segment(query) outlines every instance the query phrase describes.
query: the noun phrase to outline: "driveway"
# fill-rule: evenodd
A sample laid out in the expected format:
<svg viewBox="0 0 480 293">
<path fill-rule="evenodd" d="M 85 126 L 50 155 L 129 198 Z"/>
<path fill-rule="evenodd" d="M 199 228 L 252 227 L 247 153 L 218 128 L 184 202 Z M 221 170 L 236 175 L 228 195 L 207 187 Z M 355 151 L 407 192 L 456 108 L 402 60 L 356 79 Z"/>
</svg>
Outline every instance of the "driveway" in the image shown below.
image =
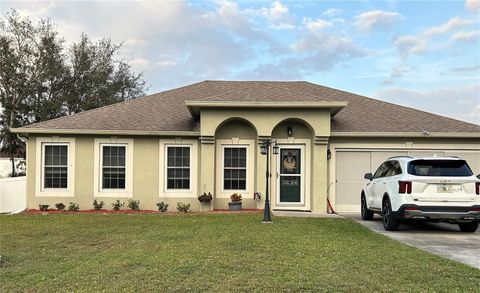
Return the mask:
<svg viewBox="0 0 480 293">
<path fill-rule="evenodd" d="M 474 233 L 461 233 L 457 225 L 453 225 L 442 223 L 426 223 L 422 222 L 412 223 L 402 223 L 400 226 L 400 231 L 392 232 L 384 230 L 380 216 L 376 215 L 373 221 L 363 221 L 359 214 L 350 214 L 344 213 L 343 216 L 351 218 L 370 229 L 393 239 L 418 248 L 428 252 L 466 264 L 474 267 L 480 269 L 480 228 Z"/>
</svg>

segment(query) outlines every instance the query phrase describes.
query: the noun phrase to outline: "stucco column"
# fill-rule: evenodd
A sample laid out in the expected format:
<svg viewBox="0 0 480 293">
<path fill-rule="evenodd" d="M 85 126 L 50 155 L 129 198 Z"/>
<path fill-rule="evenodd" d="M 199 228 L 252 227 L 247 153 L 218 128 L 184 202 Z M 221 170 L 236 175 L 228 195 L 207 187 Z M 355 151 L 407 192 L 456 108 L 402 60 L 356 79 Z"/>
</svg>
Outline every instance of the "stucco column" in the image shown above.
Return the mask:
<svg viewBox="0 0 480 293">
<path fill-rule="evenodd" d="M 214 196 L 212 201 L 210 205 L 210 210 L 214 210 L 216 196 L 215 193 L 215 141 L 213 136 L 202 136 L 200 139 L 201 142 L 200 147 L 200 157 L 199 180 L 199 194 L 203 194 L 205 192 L 211 192 Z"/>
<path fill-rule="evenodd" d="M 327 212 L 327 172 L 328 172 L 327 165 L 327 151 L 328 137 L 320 137 L 316 136 L 313 145 L 313 161 L 312 188 L 312 212 L 323 213 Z"/>
</svg>

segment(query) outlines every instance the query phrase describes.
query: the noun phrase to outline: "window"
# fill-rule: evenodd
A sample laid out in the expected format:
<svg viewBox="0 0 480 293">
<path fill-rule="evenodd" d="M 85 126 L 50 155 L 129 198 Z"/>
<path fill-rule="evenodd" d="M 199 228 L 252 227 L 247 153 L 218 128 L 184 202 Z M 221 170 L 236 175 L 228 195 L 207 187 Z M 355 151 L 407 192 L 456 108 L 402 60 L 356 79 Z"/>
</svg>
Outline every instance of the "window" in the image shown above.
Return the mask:
<svg viewBox="0 0 480 293">
<path fill-rule="evenodd" d="M 247 159 L 247 147 L 225 147 L 224 150 L 223 173 L 223 190 L 246 190 L 246 175 L 247 169 L 246 165 Z"/>
<path fill-rule="evenodd" d="M 373 177 L 373 179 L 377 179 L 378 178 L 384 177 L 385 173 L 388 171 L 388 167 L 387 162 L 384 162 L 376 171 Z"/>
<path fill-rule="evenodd" d="M 43 187 L 46 189 L 68 189 L 68 145 L 64 144 L 44 144 L 44 168 Z"/>
<path fill-rule="evenodd" d="M 102 180 L 102 189 L 125 189 L 126 181 L 126 145 L 102 145 L 102 164 L 101 168 Z"/>
<path fill-rule="evenodd" d="M 167 146 L 167 189 L 184 190 L 190 190 L 190 159 L 191 158 L 189 146 Z"/>
<path fill-rule="evenodd" d="M 472 176 L 473 173 L 467 163 L 463 160 L 416 160 L 410 162 L 408 166 L 408 173 L 412 175 L 421 176 L 458 176 L 465 177 Z"/>
</svg>

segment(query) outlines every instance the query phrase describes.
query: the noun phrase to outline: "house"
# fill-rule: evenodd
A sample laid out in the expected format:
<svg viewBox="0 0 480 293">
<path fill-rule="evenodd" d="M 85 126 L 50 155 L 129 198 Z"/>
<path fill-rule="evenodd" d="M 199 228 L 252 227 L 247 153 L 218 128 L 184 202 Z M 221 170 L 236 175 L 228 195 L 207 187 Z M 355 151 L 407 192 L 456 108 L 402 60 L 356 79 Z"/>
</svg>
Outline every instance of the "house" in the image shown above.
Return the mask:
<svg viewBox="0 0 480 293">
<path fill-rule="evenodd" d="M 266 156 L 260 155 L 260 146 L 264 140 L 272 138 L 278 148 L 278 155 L 270 154 L 272 175 L 270 182 L 271 205 L 273 210 L 295 210 L 327 213 L 327 197 L 337 211 L 358 211 L 363 174 L 374 171 L 387 157 L 402 155 L 421 156 L 425 155 L 460 156 L 466 159 L 476 174 L 480 172 L 480 126 L 306 82 L 226 81 L 204 81 L 198 83 L 132 100 L 16 129 L 14 131 L 27 139 L 27 202 L 29 208 L 38 208 L 38 204 L 50 204 L 73 201 L 80 204 L 80 209 L 91 209 L 93 199 L 105 200 L 107 208 L 115 200 L 139 199 L 141 209 L 155 209 L 155 203 L 163 201 L 174 207 L 177 202 L 190 203 L 194 211 L 203 209 L 196 198 L 205 191 L 215 195 L 209 209 L 226 209 L 232 193 L 238 192 L 243 195 L 243 208 L 263 209 L 266 186 Z M 253 198 L 256 192 L 261 193 L 260 200 Z"/>
</svg>

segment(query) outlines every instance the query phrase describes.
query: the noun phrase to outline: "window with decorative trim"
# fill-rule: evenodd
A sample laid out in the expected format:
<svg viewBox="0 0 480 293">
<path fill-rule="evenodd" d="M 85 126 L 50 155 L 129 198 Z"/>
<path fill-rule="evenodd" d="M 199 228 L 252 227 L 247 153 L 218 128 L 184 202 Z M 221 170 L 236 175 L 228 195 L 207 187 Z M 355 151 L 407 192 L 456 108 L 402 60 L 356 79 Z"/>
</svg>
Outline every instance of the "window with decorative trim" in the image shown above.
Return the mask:
<svg viewBox="0 0 480 293">
<path fill-rule="evenodd" d="M 126 177 L 127 147 L 126 145 L 110 144 L 101 144 L 101 183 L 102 189 L 125 189 L 126 185 Z"/>
<path fill-rule="evenodd" d="M 246 190 L 247 172 L 247 147 L 224 147 L 223 166 L 223 190 Z"/>
<path fill-rule="evenodd" d="M 43 146 L 43 189 L 68 189 L 68 144 L 48 143 L 49 144 L 44 143 Z"/>
<path fill-rule="evenodd" d="M 191 172 L 190 168 L 191 164 L 191 146 L 166 146 L 166 184 L 167 190 L 189 190 L 191 182 Z"/>
</svg>

